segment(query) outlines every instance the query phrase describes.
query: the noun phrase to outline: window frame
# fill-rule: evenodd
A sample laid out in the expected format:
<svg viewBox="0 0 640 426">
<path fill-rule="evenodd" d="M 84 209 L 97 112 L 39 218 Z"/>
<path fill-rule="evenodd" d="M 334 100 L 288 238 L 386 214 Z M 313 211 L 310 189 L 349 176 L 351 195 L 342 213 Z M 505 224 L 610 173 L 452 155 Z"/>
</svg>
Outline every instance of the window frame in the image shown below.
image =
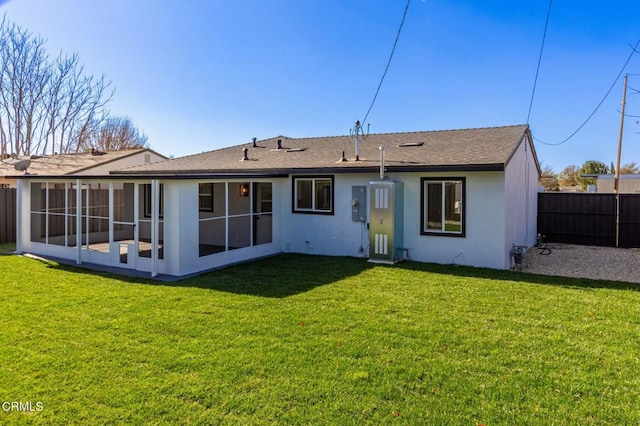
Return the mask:
<svg viewBox="0 0 640 426">
<path fill-rule="evenodd" d="M 305 214 L 330 215 L 334 215 L 335 203 L 335 181 L 333 175 L 296 175 L 292 177 L 292 213 Z M 329 180 L 331 185 L 330 192 L 330 209 L 326 210 L 321 210 L 316 208 L 316 180 Z M 301 180 L 308 180 L 312 181 L 312 206 L 310 209 L 304 208 L 299 208 L 297 205 L 297 182 Z"/>
<path fill-rule="evenodd" d="M 420 235 L 435 236 L 465 238 L 466 236 L 466 177 L 422 177 L 420 181 Z M 426 185 L 429 183 L 439 183 L 443 186 L 443 197 L 445 197 L 444 187 L 446 183 L 461 183 L 461 198 L 460 200 L 462 205 L 461 212 L 461 232 L 447 231 L 446 229 L 440 230 L 426 229 L 426 224 L 425 215 L 427 210 L 426 201 L 427 203 Z M 446 227 L 446 221 L 443 221 L 443 227 Z M 443 208 L 443 217 L 445 213 Z"/>
</svg>

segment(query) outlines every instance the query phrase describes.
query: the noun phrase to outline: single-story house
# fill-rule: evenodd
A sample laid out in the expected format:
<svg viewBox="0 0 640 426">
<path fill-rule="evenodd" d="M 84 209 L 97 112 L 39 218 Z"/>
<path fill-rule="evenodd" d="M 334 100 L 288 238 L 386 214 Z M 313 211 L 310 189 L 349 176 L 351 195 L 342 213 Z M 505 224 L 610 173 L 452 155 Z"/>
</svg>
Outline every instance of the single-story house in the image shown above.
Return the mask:
<svg viewBox="0 0 640 426">
<path fill-rule="evenodd" d="M 619 174 L 619 184 L 618 193 L 625 194 L 631 194 L 640 193 L 640 174 Z M 589 177 L 596 177 L 596 192 L 601 193 L 614 193 L 615 178 L 615 174 L 600 174 L 596 175 L 589 175 Z"/>
<path fill-rule="evenodd" d="M 47 176 L 23 175 L 18 178 L 18 251 L 149 272 L 153 276 L 160 274 L 182 276 L 283 252 L 362 257 L 389 264 L 403 259 L 504 269 L 511 268 L 513 245 L 531 247 L 536 241 L 537 188 L 540 169 L 528 125 L 459 130 L 374 134 L 356 141 L 348 136 L 304 138 L 277 137 L 156 163 L 124 169 L 101 176 Z"/>
<path fill-rule="evenodd" d="M 16 188 L 16 175 L 24 171 L 15 169 L 15 165 L 21 163 L 29 174 L 46 176 L 61 175 L 104 175 L 113 170 L 117 170 L 137 165 L 147 164 L 167 160 L 166 157 L 150 149 L 140 149 L 114 151 L 93 151 L 71 154 L 37 155 L 5 158 L 0 160 L 0 187 L 11 188 Z"/>
</svg>

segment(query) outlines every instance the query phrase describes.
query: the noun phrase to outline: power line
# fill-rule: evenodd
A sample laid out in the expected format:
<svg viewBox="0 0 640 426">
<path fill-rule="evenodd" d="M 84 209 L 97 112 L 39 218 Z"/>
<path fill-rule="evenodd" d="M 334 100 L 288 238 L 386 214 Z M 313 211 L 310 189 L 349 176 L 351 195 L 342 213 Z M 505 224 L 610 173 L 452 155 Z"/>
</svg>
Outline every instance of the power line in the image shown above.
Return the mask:
<svg viewBox="0 0 640 426">
<path fill-rule="evenodd" d="M 631 52 L 620 71 L 616 77 L 608 90 L 602 99 L 593 111 L 579 127 L 565 139 L 563 141 L 556 143 L 547 143 L 540 140 L 534 137 L 535 140 L 545 145 L 554 146 L 562 145 L 571 139 L 587 124 L 600 108 L 607 98 L 617 83 L 627 66 L 634 54 L 638 53 L 637 49 L 640 44 L 640 38 L 633 48 Z"/>
<path fill-rule="evenodd" d="M 394 42 L 393 47 L 383 74 L 380 81 L 372 101 L 366 114 L 362 122 L 364 124 L 367 118 L 373 107 L 385 77 L 389 68 L 397 45 L 409 7 L 411 0 L 407 0 L 407 2 L 401 22 Z"/>
<path fill-rule="evenodd" d="M 527 124 L 529 124 L 532 106 L 536 89 L 539 73 L 543 52 L 547 33 L 550 16 L 552 5 L 552 0 L 550 0 L 549 3 L 543 36 L 541 47 L 538 60 L 534 83 L 530 101 L 528 113 L 527 118 Z"/>
</svg>

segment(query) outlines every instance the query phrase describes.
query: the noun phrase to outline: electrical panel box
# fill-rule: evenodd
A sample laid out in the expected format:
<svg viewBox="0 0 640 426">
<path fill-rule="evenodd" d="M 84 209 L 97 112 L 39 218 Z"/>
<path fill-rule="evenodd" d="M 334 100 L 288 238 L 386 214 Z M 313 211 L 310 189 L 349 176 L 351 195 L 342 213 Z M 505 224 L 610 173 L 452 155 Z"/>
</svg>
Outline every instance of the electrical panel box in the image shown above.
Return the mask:
<svg viewBox="0 0 640 426">
<path fill-rule="evenodd" d="M 370 182 L 370 254 L 369 258 L 370 262 L 387 263 L 394 263 L 403 259 L 404 244 L 403 239 L 403 182 L 385 181 Z"/>
<path fill-rule="evenodd" d="M 366 222 L 366 186 L 352 186 L 352 220 L 356 222 Z"/>
</svg>

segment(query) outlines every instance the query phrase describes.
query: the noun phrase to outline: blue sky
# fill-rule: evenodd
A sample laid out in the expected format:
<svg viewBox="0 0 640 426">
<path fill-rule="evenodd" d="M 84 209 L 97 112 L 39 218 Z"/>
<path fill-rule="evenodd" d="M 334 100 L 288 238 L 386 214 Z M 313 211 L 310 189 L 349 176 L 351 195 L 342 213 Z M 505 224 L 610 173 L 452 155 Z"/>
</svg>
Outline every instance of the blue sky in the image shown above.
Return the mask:
<svg viewBox="0 0 640 426">
<path fill-rule="evenodd" d="M 167 155 L 182 156 L 278 135 L 305 137 L 347 134 L 354 121 L 364 117 L 384 69 L 406 4 L 405 0 L 245 0 L 213 1 L 109 0 L 11 0 L 0 4 L 8 19 L 46 39 L 48 53 L 78 53 L 87 73 L 106 76 L 117 90 L 111 105 L 112 114 L 128 116 L 148 136 L 152 148 Z M 548 1 L 412 0 L 394 58 L 368 122 L 375 133 L 465 128 L 521 124 L 526 121 L 547 10 Z M 564 140 L 588 117 L 606 93 L 640 37 L 640 2 L 612 0 L 592 1 L 556 0 L 553 5 L 537 89 L 529 122 L 535 137 L 550 144 Z M 535 143 L 540 160 L 559 171 L 568 164 L 581 164 L 587 160 L 615 161 L 620 120 L 621 78 L 599 111 L 573 139 L 557 147 Z M 640 128 L 637 118 L 626 118 L 622 162 L 640 162 Z M 629 86 L 640 91 L 640 52 L 628 62 Z M 627 114 L 640 115 L 640 94 L 630 88 L 627 100 Z"/>
</svg>

